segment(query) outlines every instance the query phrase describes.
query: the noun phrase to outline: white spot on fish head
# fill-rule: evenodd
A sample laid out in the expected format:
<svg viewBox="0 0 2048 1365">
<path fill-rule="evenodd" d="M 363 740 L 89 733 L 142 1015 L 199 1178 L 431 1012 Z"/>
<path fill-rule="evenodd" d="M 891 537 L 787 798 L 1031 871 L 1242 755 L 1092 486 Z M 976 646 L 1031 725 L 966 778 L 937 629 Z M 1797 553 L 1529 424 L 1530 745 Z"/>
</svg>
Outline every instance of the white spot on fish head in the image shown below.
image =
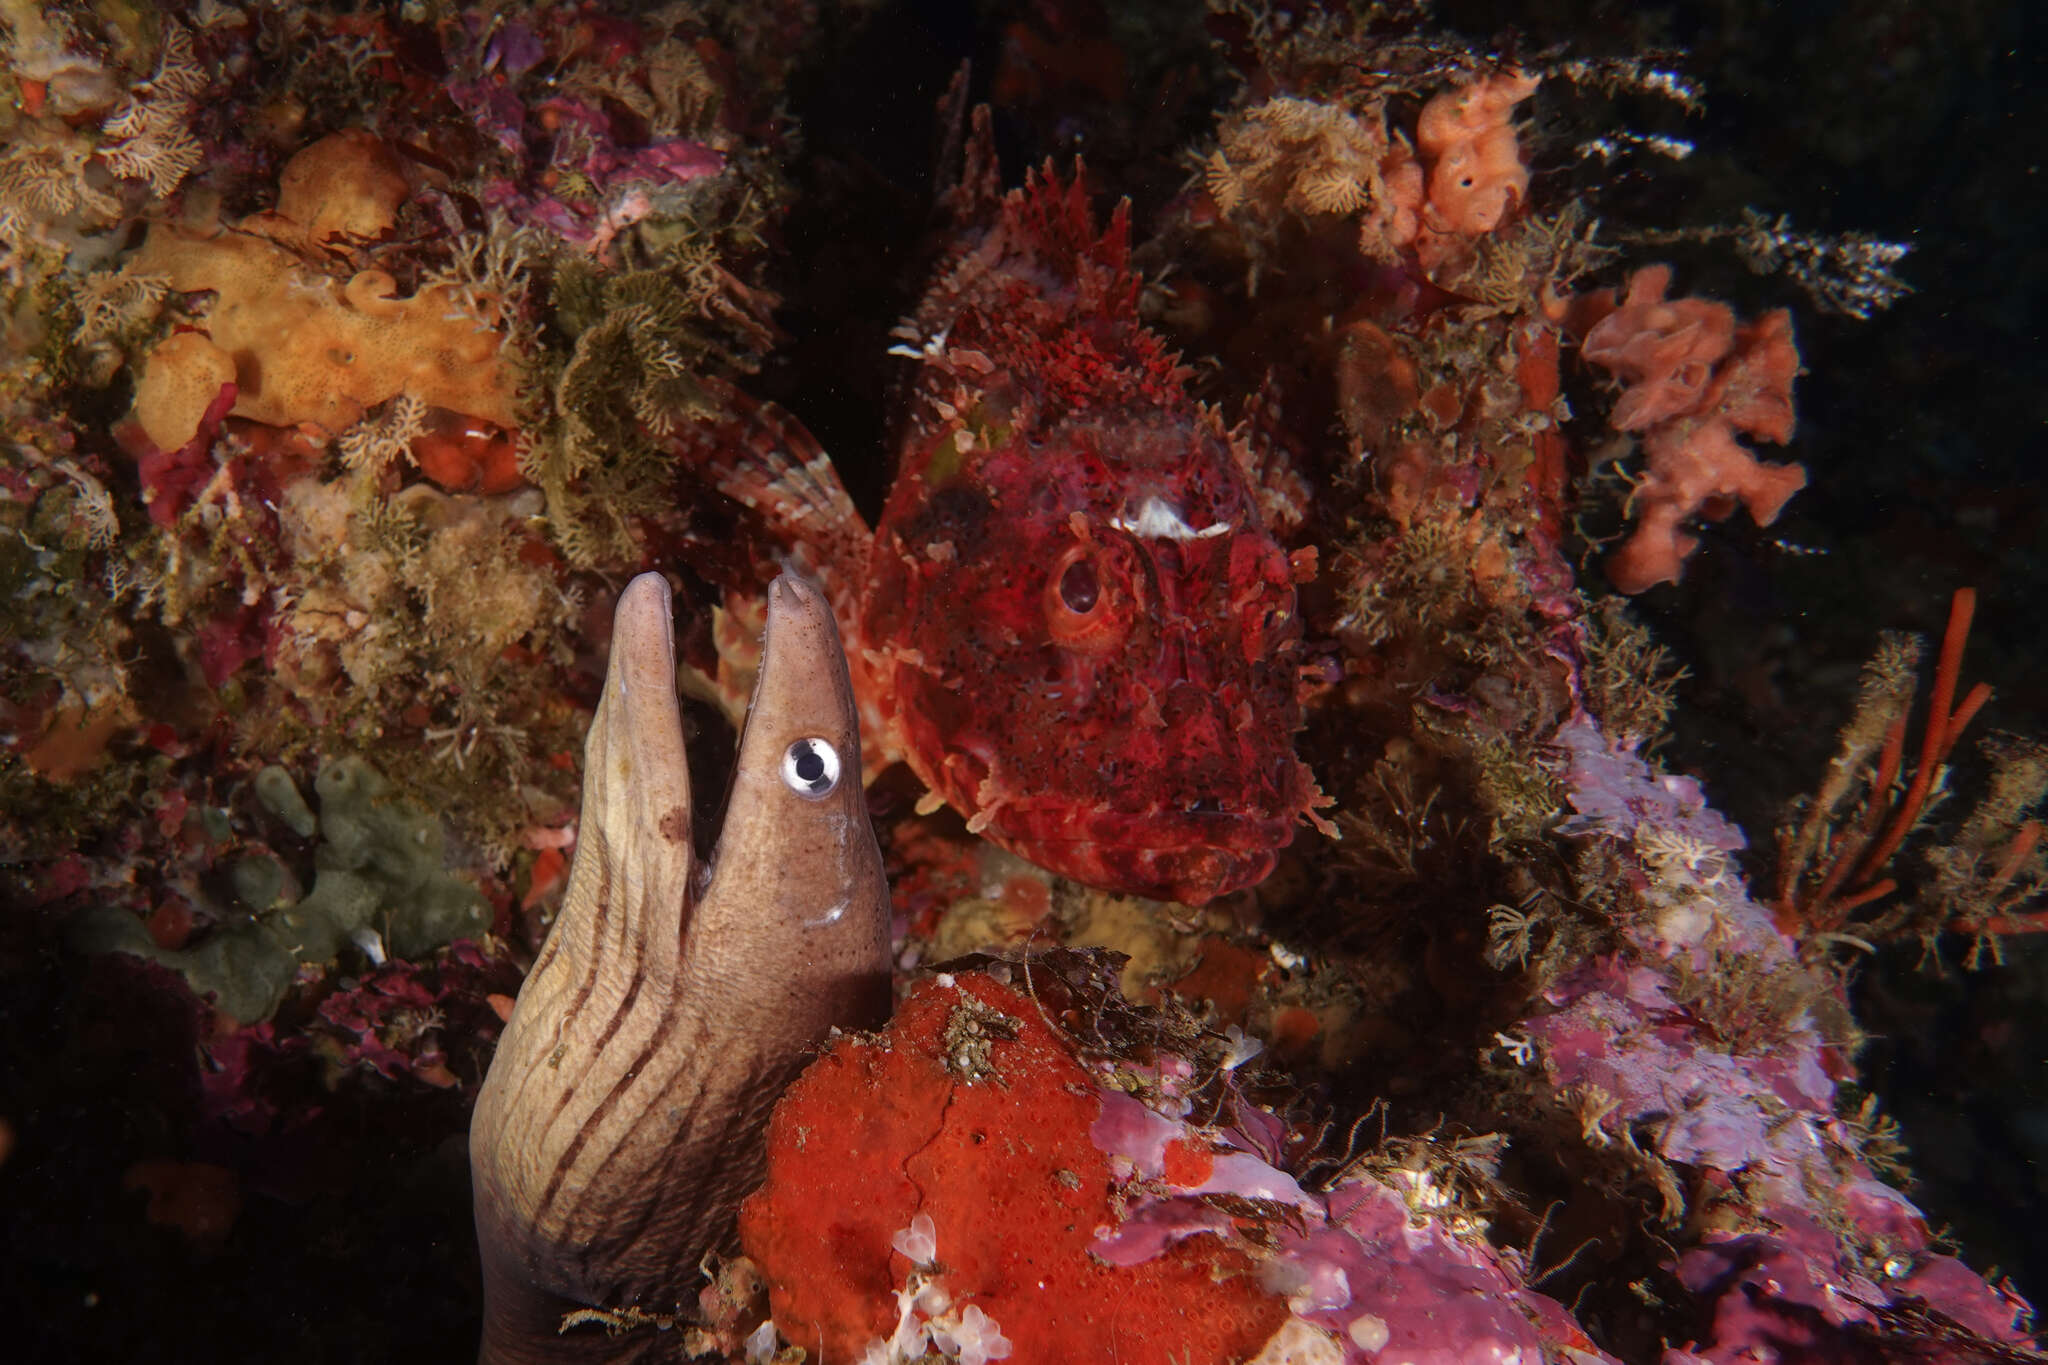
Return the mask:
<svg viewBox="0 0 2048 1365">
<path fill-rule="evenodd" d="M 1112 526 L 1129 534 L 1146 539 L 1163 539 L 1180 541 L 1210 538 L 1228 533 L 1233 528 L 1227 523 L 1218 523 L 1197 530 L 1189 526 L 1178 509 L 1156 495 L 1148 495 L 1141 504 L 1135 518 L 1120 516 L 1112 519 Z"/>
</svg>

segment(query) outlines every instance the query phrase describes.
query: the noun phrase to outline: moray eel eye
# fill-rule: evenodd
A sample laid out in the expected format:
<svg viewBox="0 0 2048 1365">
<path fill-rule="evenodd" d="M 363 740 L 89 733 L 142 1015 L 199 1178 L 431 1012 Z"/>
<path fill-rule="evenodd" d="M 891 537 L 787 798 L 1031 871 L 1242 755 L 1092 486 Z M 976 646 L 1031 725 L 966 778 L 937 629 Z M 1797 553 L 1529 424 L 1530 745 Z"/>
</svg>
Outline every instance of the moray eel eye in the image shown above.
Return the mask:
<svg viewBox="0 0 2048 1365">
<path fill-rule="evenodd" d="M 811 737 L 794 741 L 784 753 L 780 770 L 783 781 L 789 788 L 807 799 L 816 800 L 828 795 L 837 787 L 841 770 L 839 757 L 834 747 L 822 738 Z"/>
</svg>

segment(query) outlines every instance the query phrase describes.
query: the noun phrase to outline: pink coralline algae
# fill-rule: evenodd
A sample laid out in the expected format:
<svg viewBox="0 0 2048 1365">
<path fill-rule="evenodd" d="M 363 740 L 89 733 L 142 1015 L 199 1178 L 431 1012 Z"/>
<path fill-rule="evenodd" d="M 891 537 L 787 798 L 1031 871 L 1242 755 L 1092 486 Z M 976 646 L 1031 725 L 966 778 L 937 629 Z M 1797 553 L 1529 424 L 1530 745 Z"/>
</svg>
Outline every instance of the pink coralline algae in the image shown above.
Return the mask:
<svg viewBox="0 0 2048 1365">
<path fill-rule="evenodd" d="M 267 1021 L 217 1036 L 204 1044 L 207 1063 L 201 1075 L 202 1108 L 208 1120 L 251 1136 L 293 1130 L 316 1118 L 321 1106 L 307 1099 L 303 1072 L 317 1060 L 331 1089 L 344 1074 L 371 1075 L 405 1086 L 451 1091 L 476 1085 L 473 1052 L 494 1044 L 501 1023 L 489 996 L 516 987 L 516 973 L 466 940 L 450 946 L 436 963 L 391 962 L 330 986 L 312 969 L 303 974 L 317 1002 L 311 1019 L 298 1026 Z"/>
<path fill-rule="evenodd" d="M 600 255 L 620 231 L 656 212 L 658 203 L 682 185 L 725 169 L 725 155 L 700 141 L 678 137 L 653 140 L 642 146 L 623 146 L 614 133 L 611 119 L 600 108 L 563 94 L 532 102 L 490 74 L 480 79 L 451 85 L 449 94 L 484 134 L 518 159 L 519 174 L 490 181 L 484 186 L 483 201 L 520 225 L 538 227 Z"/>
<path fill-rule="evenodd" d="M 1556 741 L 1568 755 L 1576 829 L 1632 841 L 1649 915 L 1633 928 L 1624 951 L 1588 962 L 1548 992 L 1553 1010 L 1523 1023 L 1535 1060 L 1556 1090 L 1577 1096 L 1585 1139 L 1596 1146 L 1632 1143 L 1695 1172 L 1696 1195 L 1712 1208 L 1714 1226 L 1672 1268 L 1709 1307 L 1705 1338 L 1665 1355 L 1665 1365 L 1782 1360 L 1879 1361 L 1901 1358 L 1905 1337 L 1887 1346 L 1884 1330 L 1906 1322 L 1921 1328 L 1911 1358 L 1963 1362 L 1987 1343 L 2024 1346 L 2027 1305 L 2008 1289 L 1988 1283 L 1952 1256 L 1934 1253 L 1925 1221 L 1907 1199 L 1881 1181 L 1860 1154 L 1860 1140 L 1836 1114 L 1835 1079 L 1847 1066 L 1804 1009 L 1779 1031 L 1732 1038 L 1702 1011 L 1680 1002 L 1682 973 L 1713 972 L 1730 960 L 1755 973 L 1790 967 L 1793 948 L 1726 865 L 1741 834 L 1705 805 L 1696 783 L 1659 775 L 1581 720 L 1563 728 Z M 1924 1331 L 1928 1323 L 1949 1325 L 1952 1338 Z"/>
<path fill-rule="evenodd" d="M 1407 1361 L 1419 1365 L 1522 1360 L 1608 1361 L 1563 1306 L 1529 1288 L 1521 1257 L 1488 1243 L 1482 1225 L 1458 1214 L 1448 1193 L 1423 1169 L 1340 1177 L 1325 1191 L 1311 1191 L 1279 1167 L 1281 1130 L 1275 1117 L 1238 1098 L 1229 1106 L 1230 1122 L 1204 1126 L 1160 1112 L 1125 1094 L 1106 1092 L 1090 1138 L 1110 1156 L 1124 1183 L 1122 1222 L 1100 1230 L 1090 1252 L 1111 1264 L 1139 1264 L 1185 1238 L 1241 1236 L 1217 1205 L 1249 1200 L 1268 1211 L 1271 1248 L 1260 1277 L 1270 1291 L 1286 1296 L 1292 1316 L 1267 1349 L 1284 1345 L 1298 1359 L 1331 1362 Z M 1170 1069 L 1162 1067 L 1163 1086 L 1152 1102 L 1178 1111 Z"/>
<path fill-rule="evenodd" d="M 223 384 L 202 415 L 196 433 L 184 444 L 167 451 L 153 443 L 137 427 L 129 431 L 139 479 L 152 523 L 162 528 L 172 528 L 217 471 L 210 452 L 237 397 L 237 387 L 231 382 Z"/>
</svg>

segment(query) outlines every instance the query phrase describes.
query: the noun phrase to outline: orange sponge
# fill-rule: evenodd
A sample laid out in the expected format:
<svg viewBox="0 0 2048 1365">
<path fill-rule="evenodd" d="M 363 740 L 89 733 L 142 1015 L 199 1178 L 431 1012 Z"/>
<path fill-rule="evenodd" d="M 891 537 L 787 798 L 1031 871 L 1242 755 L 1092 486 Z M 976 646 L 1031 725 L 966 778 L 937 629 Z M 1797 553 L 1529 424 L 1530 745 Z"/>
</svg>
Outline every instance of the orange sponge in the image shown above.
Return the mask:
<svg viewBox="0 0 2048 1365">
<path fill-rule="evenodd" d="M 924 981 L 881 1037 L 843 1038 L 787 1091 L 770 1123 L 767 1182 L 740 1210 L 741 1246 L 770 1280 L 772 1314 L 784 1337 L 829 1365 L 857 1361 L 870 1343 L 890 1338 L 904 1312 L 895 1293 L 918 1270 L 925 1302 L 1000 1331 L 1015 1360 L 1097 1365 L 1138 1359 L 1220 1363 L 1251 1358 L 1288 1318 L 1287 1304 L 1262 1289 L 1245 1254 L 1215 1237 L 1193 1236 L 1138 1266 L 1111 1266 L 1089 1252 L 1097 1231 L 1118 1222 L 1109 1159 L 1088 1136 L 1103 1107 L 1099 1089 L 1030 997 L 977 973 Z M 899 1248 L 926 1249 L 922 1270 Z"/>
<path fill-rule="evenodd" d="M 290 157 L 280 175 L 278 200 L 273 212 L 255 215 L 241 224 L 242 230 L 262 233 L 288 245 L 321 248 L 373 240 L 389 233 L 395 223 L 398 209 L 410 191 L 399 157 L 374 135 L 361 129 L 346 129 L 324 137 Z"/>
<path fill-rule="evenodd" d="M 154 225 L 133 269 L 167 277 L 173 290 L 216 295 L 203 321 L 204 337 L 183 333 L 158 346 L 146 360 L 134 416 L 159 449 L 175 450 L 193 437 L 201 404 L 190 395 L 218 391 L 221 366 L 231 362 L 237 394 L 232 414 L 281 428 L 306 424 L 331 437 L 360 420 L 366 410 L 401 394 L 509 429 L 517 427 L 516 384 L 492 300 L 440 283 L 400 298 L 391 274 L 364 270 L 343 281 L 327 275 L 327 243 L 383 231 L 404 188 L 389 151 L 366 134 L 336 134 L 299 153 L 286 167 L 279 213 L 255 215 L 239 227 L 207 233 L 165 222 Z"/>
<path fill-rule="evenodd" d="M 203 417 L 225 385 L 236 382 L 237 368 L 233 357 L 198 331 L 179 331 L 159 342 L 142 372 L 134 399 L 134 415 L 153 443 L 164 452 L 177 450 L 196 435 Z"/>
<path fill-rule="evenodd" d="M 1425 223 L 1435 232 L 1472 237 L 1493 230 L 1527 193 L 1530 173 L 1522 161 L 1511 118 L 1514 107 L 1535 92 L 1539 79 L 1511 72 L 1492 76 L 1433 97 L 1423 108 L 1417 126 L 1417 147 L 1430 166 Z"/>
</svg>

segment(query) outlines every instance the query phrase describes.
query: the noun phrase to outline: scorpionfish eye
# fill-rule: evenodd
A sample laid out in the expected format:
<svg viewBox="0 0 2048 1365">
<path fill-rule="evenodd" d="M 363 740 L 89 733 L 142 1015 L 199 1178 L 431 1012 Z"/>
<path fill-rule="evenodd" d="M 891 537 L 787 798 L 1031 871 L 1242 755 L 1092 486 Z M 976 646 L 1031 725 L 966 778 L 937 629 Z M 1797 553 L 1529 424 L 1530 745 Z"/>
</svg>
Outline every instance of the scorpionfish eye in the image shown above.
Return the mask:
<svg viewBox="0 0 2048 1365">
<path fill-rule="evenodd" d="M 1043 607 L 1049 635 L 1058 646 L 1083 654 L 1095 655 L 1110 652 L 1122 643 L 1130 627 L 1130 596 L 1122 569 L 1094 544 L 1081 543 L 1070 546 L 1051 566 L 1043 594 Z"/>
<path fill-rule="evenodd" d="M 1058 590 L 1061 601 L 1068 611 L 1078 616 L 1084 616 L 1094 608 L 1100 597 L 1100 584 L 1092 562 L 1085 558 L 1071 563 L 1059 578 Z"/>
</svg>

